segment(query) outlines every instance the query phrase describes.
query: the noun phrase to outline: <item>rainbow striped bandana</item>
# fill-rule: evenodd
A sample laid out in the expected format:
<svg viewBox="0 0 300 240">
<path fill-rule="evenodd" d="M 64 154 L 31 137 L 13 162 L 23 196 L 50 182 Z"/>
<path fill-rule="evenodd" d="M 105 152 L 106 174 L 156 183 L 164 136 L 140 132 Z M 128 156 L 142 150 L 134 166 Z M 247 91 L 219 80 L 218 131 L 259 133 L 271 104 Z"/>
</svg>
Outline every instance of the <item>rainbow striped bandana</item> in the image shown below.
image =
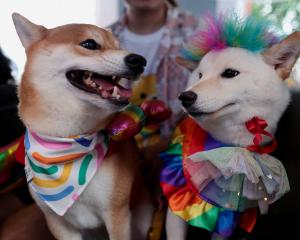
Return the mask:
<svg viewBox="0 0 300 240">
<path fill-rule="evenodd" d="M 236 227 L 239 226 L 249 232 L 253 229 L 256 221 L 256 208 L 259 207 L 261 213 L 266 213 L 269 205 L 289 191 L 289 184 L 286 172 L 281 162 L 270 155 L 249 151 L 245 147 L 229 146 L 216 140 L 205 131 L 192 119 L 188 117 L 182 121 L 176 129 L 171 142 L 167 151 L 160 154 L 163 161 L 163 166 L 161 172 L 160 181 L 163 192 L 167 199 L 169 207 L 173 213 L 181 218 L 191 225 L 209 230 L 217 233 L 223 236 L 228 237 L 232 235 Z"/>
<path fill-rule="evenodd" d="M 25 165 L 25 170 L 27 181 L 32 190 L 57 214 L 61 216 L 65 214 L 78 198 L 87 186 L 99 168 L 107 152 L 108 146 L 108 138 L 104 133 L 100 132 L 89 135 L 84 135 L 67 138 L 62 138 L 45 136 L 32 132 L 28 128 L 25 137 L 25 148 L 26 152 Z"/>
</svg>

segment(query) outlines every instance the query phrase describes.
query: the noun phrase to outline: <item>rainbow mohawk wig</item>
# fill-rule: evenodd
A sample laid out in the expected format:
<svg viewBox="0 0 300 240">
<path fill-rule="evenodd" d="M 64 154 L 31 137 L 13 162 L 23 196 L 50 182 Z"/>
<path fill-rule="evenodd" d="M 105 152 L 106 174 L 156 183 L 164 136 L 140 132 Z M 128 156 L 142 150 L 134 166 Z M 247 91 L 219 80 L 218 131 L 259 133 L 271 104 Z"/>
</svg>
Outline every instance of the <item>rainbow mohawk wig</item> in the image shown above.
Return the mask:
<svg viewBox="0 0 300 240">
<path fill-rule="evenodd" d="M 235 14 L 228 17 L 221 15 L 219 17 L 208 14 L 204 18 L 203 27 L 193 35 L 190 38 L 182 51 L 182 56 L 189 60 L 198 61 L 207 53 L 212 50 L 220 50 L 229 47 L 234 47 L 243 48 L 254 52 L 258 52 L 279 41 L 279 38 L 275 34 L 270 31 L 270 26 L 269 22 L 257 17 L 251 16 L 244 19 L 240 19 Z"/>
</svg>

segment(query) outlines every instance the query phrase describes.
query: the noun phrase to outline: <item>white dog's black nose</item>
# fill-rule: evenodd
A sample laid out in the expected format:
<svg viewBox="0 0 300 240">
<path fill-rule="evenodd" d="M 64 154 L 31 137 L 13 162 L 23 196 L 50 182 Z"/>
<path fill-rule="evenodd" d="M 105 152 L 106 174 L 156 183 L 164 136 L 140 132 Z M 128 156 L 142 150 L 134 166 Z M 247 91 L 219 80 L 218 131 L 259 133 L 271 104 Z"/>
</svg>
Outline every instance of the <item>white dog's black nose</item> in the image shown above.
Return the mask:
<svg viewBox="0 0 300 240">
<path fill-rule="evenodd" d="M 130 54 L 126 56 L 124 60 L 126 65 L 130 70 L 136 74 L 141 74 L 144 70 L 145 65 L 146 67 L 146 63 L 147 63 L 145 58 L 139 55 L 135 54 Z"/>
<path fill-rule="evenodd" d="M 182 106 L 185 107 L 189 107 L 191 106 L 196 102 L 197 98 L 197 94 L 192 91 L 184 91 L 186 92 L 182 92 L 179 96 L 179 100 L 182 102 Z"/>
</svg>

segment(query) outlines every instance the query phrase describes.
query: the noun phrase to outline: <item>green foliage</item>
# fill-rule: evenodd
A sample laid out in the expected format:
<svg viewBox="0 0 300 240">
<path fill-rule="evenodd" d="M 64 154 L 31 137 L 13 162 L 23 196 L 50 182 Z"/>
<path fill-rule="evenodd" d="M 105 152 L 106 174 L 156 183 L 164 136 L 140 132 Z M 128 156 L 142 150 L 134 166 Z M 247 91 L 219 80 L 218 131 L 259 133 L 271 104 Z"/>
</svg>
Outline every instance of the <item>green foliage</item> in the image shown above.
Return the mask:
<svg viewBox="0 0 300 240">
<path fill-rule="evenodd" d="M 261 1 L 256 1 L 253 7 L 252 11 L 254 15 L 264 16 L 274 23 L 280 31 L 288 34 L 296 30 L 300 30 L 300 0 L 279 0 L 265 1 L 259 0 Z"/>
</svg>

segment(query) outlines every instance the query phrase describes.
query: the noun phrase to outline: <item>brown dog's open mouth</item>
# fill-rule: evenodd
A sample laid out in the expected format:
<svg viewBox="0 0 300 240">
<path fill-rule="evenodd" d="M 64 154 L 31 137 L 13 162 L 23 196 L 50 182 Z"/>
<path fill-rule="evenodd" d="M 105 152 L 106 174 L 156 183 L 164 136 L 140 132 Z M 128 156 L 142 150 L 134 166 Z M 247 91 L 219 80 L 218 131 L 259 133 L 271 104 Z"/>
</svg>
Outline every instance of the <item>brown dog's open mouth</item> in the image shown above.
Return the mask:
<svg viewBox="0 0 300 240">
<path fill-rule="evenodd" d="M 124 104 L 128 104 L 130 95 L 132 91 L 120 85 L 119 82 L 122 77 L 120 76 L 109 76 L 99 75 L 99 74 L 84 70 L 71 70 L 66 73 L 67 78 L 72 85 L 84 91 L 95 94 L 99 95 L 101 98 L 106 99 L 114 103 L 114 104 L 118 104 L 122 105 Z"/>
</svg>

